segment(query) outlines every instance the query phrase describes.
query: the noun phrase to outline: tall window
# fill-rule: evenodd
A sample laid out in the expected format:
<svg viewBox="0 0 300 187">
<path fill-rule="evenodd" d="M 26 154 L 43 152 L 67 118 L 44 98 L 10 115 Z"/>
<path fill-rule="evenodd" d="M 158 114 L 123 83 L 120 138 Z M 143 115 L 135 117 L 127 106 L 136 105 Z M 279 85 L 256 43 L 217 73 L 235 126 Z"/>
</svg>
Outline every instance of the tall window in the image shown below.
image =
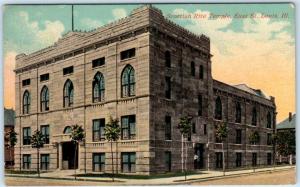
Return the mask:
<svg viewBox="0 0 300 187">
<path fill-rule="evenodd" d="M 64 89 L 64 107 L 71 107 L 73 105 L 74 89 L 72 81 L 70 81 L 69 79 L 65 82 Z"/>
<path fill-rule="evenodd" d="M 41 132 L 44 136 L 45 144 L 49 144 L 49 125 L 42 125 L 41 128 Z"/>
<path fill-rule="evenodd" d="M 104 172 L 105 170 L 105 153 L 93 153 L 93 171 L 98 172 Z"/>
<path fill-rule="evenodd" d="M 135 94 L 135 71 L 131 65 L 127 65 L 124 69 L 122 73 L 122 78 L 121 82 L 122 88 L 122 97 L 127 97 L 134 96 Z"/>
<path fill-rule="evenodd" d="M 167 99 L 171 99 L 171 77 L 165 77 L 165 96 Z"/>
<path fill-rule="evenodd" d="M 97 119 L 93 120 L 93 141 L 95 142 L 100 141 L 104 141 L 105 139 L 104 133 L 105 123 L 105 119 L 103 118 L 101 119 Z"/>
<path fill-rule="evenodd" d="M 29 114 L 30 110 L 30 102 L 31 98 L 30 100 L 30 95 L 29 91 L 26 90 L 23 95 L 23 114 Z"/>
<path fill-rule="evenodd" d="M 223 161 L 222 152 L 216 152 L 216 168 L 222 168 L 223 166 Z"/>
<path fill-rule="evenodd" d="M 122 116 L 121 119 L 121 135 L 122 139 L 135 139 L 136 133 L 135 131 L 136 123 L 135 115 L 131 115 L 127 116 Z"/>
<path fill-rule="evenodd" d="M 164 156 L 165 158 L 165 167 L 167 172 L 171 172 L 171 162 L 172 164 L 171 159 L 172 161 L 171 156 L 171 152 L 170 151 L 166 151 Z"/>
<path fill-rule="evenodd" d="M 30 169 L 31 163 L 31 155 L 29 154 L 24 154 L 23 157 L 23 169 Z"/>
<path fill-rule="evenodd" d="M 267 164 L 270 165 L 272 164 L 272 153 L 267 153 Z"/>
<path fill-rule="evenodd" d="M 195 63 L 192 61 L 190 65 L 191 67 L 190 66 L 191 70 L 191 76 L 195 76 Z"/>
<path fill-rule="evenodd" d="M 242 153 L 236 153 L 236 167 L 241 167 L 242 159 Z"/>
<path fill-rule="evenodd" d="M 165 140 L 171 140 L 172 139 L 171 136 L 171 116 L 165 116 Z"/>
<path fill-rule="evenodd" d="M 105 88 L 104 78 L 102 73 L 97 72 L 97 73 L 94 77 L 93 81 L 92 85 L 93 83 L 93 102 L 99 102 L 104 100 Z"/>
<path fill-rule="evenodd" d="M 267 133 L 267 145 L 271 145 L 272 143 L 272 134 L 271 133 Z"/>
<path fill-rule="evenodd" d="M 199 70 L 199 78 L 202 79 L 204 78 L 204 70 L 202 65 L 200 65 Z"/>
<path fill-rule="evenodd" d="M 122 166 L 121 164 L 122 170 L 122 172 L 126 173 L 135 172 L 136 166 L 136 153 L 134 152 L 124 152 L 120 154 L 122 155 L 121 156 L 122 162 L 121 160 Z"/>
<path fill-rule="evenodd" d="M 170 51 L 166 51 L 165 54 L 165 66 L 170 68 L 171 66 L 171 56 Z"/>
<path fill-rule="evenodd" d="M 242 133 L 241 129 L 237 129 L 236 132 L 236 144 L 241 144 L 242 137 Z"/>
<path fill-rule="evenodd" d="M 41 154 L 41 170 L 48 170 L 49 168 L 50 162 L 50 158 L 49 154 Z"/>
<path fill-rule="evenodd" d="M 29 127 L 24 127 L 23 130 L 23 145 L 30 145 L 31 141 L 31 128 Z"/>
<path fill-rule="evenodd" d="M 196 132 L 196 123 L 192 123 L 192 133 L 195 134 Z"/>
<path fill-rule="evenodd" d="M 236 114 L 235 121 L 237 123 L 241 123 L 241 105 L 238 101 L 236 104 L 235 116 Z"/>
<path fill-rule="evenodd" d="M 48 111 L 49 109 L 49 91 L 47 86 L 44 86 L 41 91 L 41 96 L 40 94 L 41 102 L 40 100 L 41 104 L 41 111 Z"/>
<path fill-rule="evenodd" d="M 222 105 L 220 97 L 217 97 L 216 101 L 215 102 L 215 119 L 221 120 L 222 118 Z"/>
<path fill-rule="evenodd" d="M 252 112 L 252 125 L 255 126 L 256 126 L 257 122 L 257 114 L 256 107 L 253 107 Z"/>
<path fill-rule="evenodd" d="M 203 126 L 203 134 L 206 135 L 207 133 L 207 125 L 205 123 Z"/>
<path fill-rule="evenodd" d="M 271 128 L 272 124 L 272 118 L 271 120 L 272 116 L 271 118 L 271 114 L 272 113 L 268 112 L 267 117 L 267 128 Z"/>
<path fill-rule="evenodd" d="M 202 96 L 200 93 L 198 96 L 198 116 L 202 116 Z"/>
<path fill-rule="evenodd" d="M 252 153 L 252 166 L 256 166 L 257 164 L 257 153 Z"/>
</svg>

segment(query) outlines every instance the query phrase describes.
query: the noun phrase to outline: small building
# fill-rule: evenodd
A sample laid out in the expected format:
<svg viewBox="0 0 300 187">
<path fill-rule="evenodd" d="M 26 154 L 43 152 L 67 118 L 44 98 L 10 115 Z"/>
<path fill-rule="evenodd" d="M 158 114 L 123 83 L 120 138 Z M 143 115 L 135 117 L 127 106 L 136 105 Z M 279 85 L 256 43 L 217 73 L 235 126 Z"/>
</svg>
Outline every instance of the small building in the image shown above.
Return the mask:
<svg viewBox="0 0 300 187">
<path fill-rule="evenodd" d="M 4 130 L 5 134 L 13 129 L 14 129 L 15 123 L 15 111 L 12 109 L 6 109 L 5 107 L 4 112 Z M 8 146 L 8 142 L 4 137 L 5 149 L 5 168 L 6 168 L 10 167 L 14 165 L 14 148 Z"/>
</svg>

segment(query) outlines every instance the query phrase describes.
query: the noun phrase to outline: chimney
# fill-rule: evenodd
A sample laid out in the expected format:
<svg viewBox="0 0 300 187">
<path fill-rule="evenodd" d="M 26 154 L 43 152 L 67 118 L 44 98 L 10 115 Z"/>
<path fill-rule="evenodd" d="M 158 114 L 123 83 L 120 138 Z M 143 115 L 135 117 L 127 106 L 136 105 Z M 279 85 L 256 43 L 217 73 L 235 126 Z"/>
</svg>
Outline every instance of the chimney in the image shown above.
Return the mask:
<svg viewBox="0 0 300 187">
<path fill-rule="evenodd" d="M 289 122 L 292 121 L 292 112 L 289 112 Z"/>
</svg>

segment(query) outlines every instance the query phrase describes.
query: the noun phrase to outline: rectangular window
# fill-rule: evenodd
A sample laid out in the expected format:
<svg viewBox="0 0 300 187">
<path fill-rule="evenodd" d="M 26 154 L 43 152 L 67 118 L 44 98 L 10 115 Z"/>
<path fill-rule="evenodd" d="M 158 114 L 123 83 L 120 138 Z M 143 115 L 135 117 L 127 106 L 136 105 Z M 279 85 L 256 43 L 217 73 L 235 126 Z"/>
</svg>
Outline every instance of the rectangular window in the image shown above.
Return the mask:
<svg viewBox="0 0 300 187">
<path fill-rule="evenodd" d="M 237 129 L 236 132 L 236 144 L 241 144 L 242 136 L 242 130 L 241 129 Z"/>
<path fill-rule="evenodd" d="M 121 162 L 122 164 L 121 166 L 122 172 L 126 173 L 130 173 L 135 172 L 136 166 L 136 153 L 134 152 L 125 152 L 121 153 L 121 160 L 122 158 Z"/>
<path fill-rule="evenodd" d="M 256 166 L 257 164 L 257 153 L 252 153 L 252 166 Z"/>
<path fill-rule="evenodd" d="M 45 140 L 45 144 L 49 144 L 49 133 L 50 135 L 49 130 L 49 125 L 42 125 L 41 128 L 41 132 L 44 136 Z"/>
<path fill-rule="evenodd" d="M 105 153 L 93 153 L 93 171 L 98 172 L 104 172 L 105 170 Z"/>
<path fill-rule="evenodd" d="M 270 165 L 272 164 L 272 153 L 267 153 L 267 164 Z"/>
<path fill-rule="evenodd" d="M 222 168 L 223 166 L 223 161 L 222 152 L 216 152 L 216 168 Z"/>
<path fill-rule="evenodd" d="M 198 97 L 198 116 L 202 116 L 202 95 L 199 94 Z"/>
<path fill-rule="evenodd" d="M 49 80 L 49 73 L 44 74 L 40 75 L 40 82 L 42 82 L 48 80 Z"/>
<path fill-rule="evenodd" d="M 167 99 L 171 99 L 171 77 L 165 77 L 165 96 Z"/>
<path fill-rule="evenodd" d="M 267 133 L 267 145 L 271 145 L 272 143 L 272 134 L 271 133 Z"/>
<path fill-rule="evenodd" d="M 129 49 L 121 52 L 121 60 L 122 60 L 134 57 L 135 55 L 135 48 L 131 48 L 133 49 Z"/>
<path fill-rule="evenodd" d="M 204 77 L 204 70 L 202 65 L 200 65 L 199 70 L 199 78 L 202 80 Z"/>
<path fill-rule="evenodd" d="M 105 65 L 105 57 L 101 57 L 103 58 L 100 58 L 92 60 L 92 66 L 93 68 Z"/>
<path fill-rule="evenodd" d="M 93 142 L 102 141 L 106 140 L 105 139 L 104 133 L 105 123 L 105 119 L 103 118 L 101 119 L 97 119 L 93 120 L 93 129 L 92 127 L 93 133 Z"/>
<path fill-rule="evenodd" d="M 135 139 L 136 133 L 135 129 L 136 125 L 136 122 L 135 115 L 130 115 L 128 116 L 122 116 L 121 119 L 121 135 L 122 139 Z"/>
<path fill-rule="evenodd" d="M 165 116 L 165 140 L 171 140 L 172 139 L 171 134 L 171 126 L 172 128 L 171 123 L 171 116 Z"/>
<path fill-rule="evenodd" d="M 167 172 L 171 172 L 171 162 L 172 164 L 171 157 L 171 152 L 170 151 L 166 151 L 164 156 L 165 158 L 165 167 Z"/>
<path fill-rule="evenodd" d="M 49 154 L 41 154 L 41 167 L 40 165 L 42 171 L 43 170 L 48 170 L 49 168 L 50 161 L 50 157 Z"/>
<path fill-rule="evenodd" d="M 194 133 L 195 135 L 196 131 L 196 124 L 194 123 L 192 123 L 192 133 Z"/>
<path fill-rule="evenodd" d="M 205 123 L 203 126 L 203 134 L 206 135 L 207 133 L 207 125 Z"/>
<path fill-rule="evenodd" d="M 65 75 L 73 73 L 73 66 L 68 66 L 70 67 L 63 68 L 63 75 Z"/>
<path fill-rule="evenodd" d="M 31 128 L 29 127 L 24 127 L 23 130 L 23 145 L 30 145 L 31 141 Z"/>
<path fill-rule="evenodd" d="M 30 79 L 24 79 L 26 80 L 22 80 L 22 86 L 25 86 L 30 85 Z"/>
<path fill-rule="evenodd" d="M 236 153 L 236 167 L 241 167 L 242 159 L 242 153 Z"/>
<path fill-rule="evenodd" d="M 23 157 L 23 169 L 30 169 L 31 165 L 31 155 L 29 154 L 24 154 Z"/>
</svg>

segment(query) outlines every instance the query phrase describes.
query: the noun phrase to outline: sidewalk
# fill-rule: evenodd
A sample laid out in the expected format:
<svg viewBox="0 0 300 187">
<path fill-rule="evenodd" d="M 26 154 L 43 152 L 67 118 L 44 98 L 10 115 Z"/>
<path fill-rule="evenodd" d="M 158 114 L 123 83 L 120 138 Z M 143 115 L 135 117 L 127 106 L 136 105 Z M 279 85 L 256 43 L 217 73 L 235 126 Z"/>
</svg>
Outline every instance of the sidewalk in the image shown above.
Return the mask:
<svg viewBox="0 0 300 187">
<path fill-rule="evenodd" d="M 222 171 L 203 171 L 198 174 L 190 175 L 187 176 L 187 181 L 184 181 L 184 176 L 164 178 L 148 179 L 133 179 L 115 178 L 115 182 L 113 184 L 111 178 L 107 177 L 103 177 L 99 178 L 95 177 L 77 177 L 77 180 L 86 181 L 90 181 L 101 182 L 96 185 L 154 185 L 185 184 L 198 181 L 204 181 L 237 176 L 248 175 L 263 172 L 274 172 L 288 169 L 295 168 L 295 166 L 280 166 L 282 167 L 271 168 L 265 168 L 255 169 L 255 173 L 254 173 L 252 169 L 233 171 L 228 171 L 224 177 Z M 64 170 L 60 171 L 56 171 L 48 173 L 42 173 L 40 178 L 51 179 L 74 180 L 74 170 Z M 23 177 L 36 178 L 37 174 L 26 175 L 14 174 L 7 174 L 4 176 L 15 177 Z M 84 172 L 77 172 L 77 174 L 81 174 Z"/>
</svg>

